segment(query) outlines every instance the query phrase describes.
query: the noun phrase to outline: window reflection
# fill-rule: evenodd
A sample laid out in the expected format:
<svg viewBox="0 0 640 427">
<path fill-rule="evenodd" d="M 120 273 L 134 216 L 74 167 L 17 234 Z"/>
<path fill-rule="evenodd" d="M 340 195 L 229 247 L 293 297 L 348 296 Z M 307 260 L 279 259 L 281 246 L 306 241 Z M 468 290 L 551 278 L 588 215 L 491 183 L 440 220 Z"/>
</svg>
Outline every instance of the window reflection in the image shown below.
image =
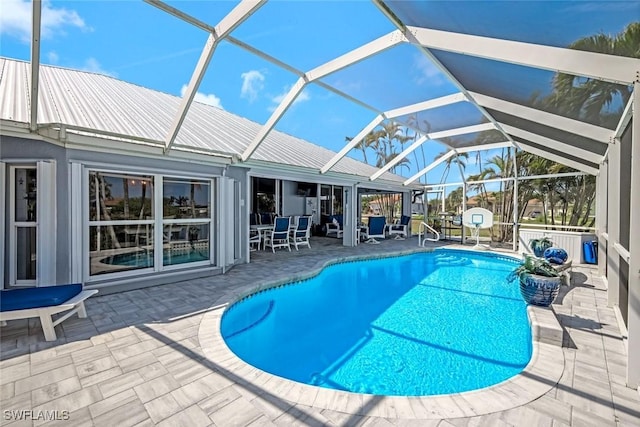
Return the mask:
<svg viewBox="0 0 640 427">
<path fill-rule="evenodd" d="M 94 275 L 154 267 L 153 252 L 153 226 L 148 224 L 138 225 L 106 226 L 90 226 L 90 274 Z"/>
<path fill-rule="evenodd" d="M 163 228 L 163 265 L 171 265 L 208 260 L 210 257 L 209 246 L 209 235 L 210 227 L 209 223 L 183 223 L 181 224 L 166 224 Z"/>
<path fill-rule="evenodd" d="M 134 220 L 140 220 L 153 219 L 153 176 L 115 174 L 98 172 L 89 172 L 89 212 L 91 221 Z"/>
<path fill-rule="evenodd" d="M 163 182 L 163 216 L 165 219 L 174 218 L 209 218 L 210 214 L 210 187 L 209 182 L 203 181 L 173 179 L 165 178 Z"/>
<path fill-rule="evenodd" d="M 20 168 L 15 170 L 15 222 L 35 222 L 37 219 L 36 215 L 37 209 L 37 170 L 34 168 Z"/>
<path fill-rule="evenodd" d="M 17 280 L 36 280 L 36 227 L 17 227 L 17 245 L 16 256 L 17 260 L 16 277 Z"/>
</svg>

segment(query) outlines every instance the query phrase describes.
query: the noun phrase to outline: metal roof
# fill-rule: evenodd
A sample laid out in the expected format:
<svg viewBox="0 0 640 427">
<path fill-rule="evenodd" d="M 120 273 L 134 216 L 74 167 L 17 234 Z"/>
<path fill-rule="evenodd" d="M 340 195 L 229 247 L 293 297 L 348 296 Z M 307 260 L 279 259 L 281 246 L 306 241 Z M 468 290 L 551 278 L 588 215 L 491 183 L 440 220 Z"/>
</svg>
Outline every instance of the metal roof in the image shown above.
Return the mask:
<svg viewBox="0 0 640 427">
<path fill-rule="evenodd" d="M 541 155 L 584 172 L 597 174 L 611 142 L 631 113 L 631 96 L 639 62 L 637 49 L 620 42 L 624 34 L 636 34 L 639 23 L 632 12 L 640 10 L 640 1 L 623 2 L 613 9 L 610 2 L 596 2 L 585 9 L 569 7 L 563 2 L 529 2 L 525 5 L 498 1 L 463 2 L 375 0 L 357 3 L 357 9 L 372 8 L 379 14 L 366 28 L 376 28 L 364 38 L 362 26 L 338 19 L 342 4 L 281 3 L 262 0 L 241 0 L 231 9 L 219 10 L 214 22 L 208 22 L 160 0 L 144 0 L 151 5 L 209 34 L 182 98 L 126 84 L 109 77 L 51 67 L 40 67 L 40 6 L 32 10 L 32 69 L 7 82 L 7 87 L 27 91 L 29 83 L 43 80 L 32 92 L 40 101 L 30 107 L 26 97 L 6 107 L 34 132 L 51 120 L 81 127 L 82 133 L 113 133 L 112 138 L 142 140 L 166 154 L 177 148 L 236 158 L 251 166 L 268 162 L 328 172 L 401 182 L 402 178 L 385 172 L 400 164 L 416 174 L 402 183 L 409 186 L 439 164 L 438 158 L 429 164 L 422 150 L 422 165 L 415 150 L 434 141 L 445 147 L 451 157 L 467 152 L 509 146 Z M 223 41 L 244 50 L 276 67 L 298 76 L 266 121 L 260 125 L 193 101 L 217 48 Z M 278 123 L 305 90 L 314 84 L 371 112 L 374 117 L 356 133 L 337 154 L 274 130 Z M 358 47 L 344 53 L 342 43 L 324 43 L 322 53 L 310 48 L 315 66 L 302 70 L 295 49 L 325 39 L 328 31 Z M 414 141 L 407 147 L 400 141 L 400 151 L 388 141 L 365 141 L 379 125 L 397 125 Z M 372 147 L 381 170 L 344 157 L 361 142 L 363 152 Z M 279 15 L 305 23 L 292 33 L 283 28 L 263 38 L 261 29 L 278 21 Z M 606 36 L 607 45 L 591 46 L 603 20 L 622 34 Z M 322 20 L 305 18 L 329 9 L 333 12 Z M 255 46 L 247 43 L 257 31 L 262 35 Z M 598 96 L 584 95 L 595 83 Z M 510 25 L 495 25 L 507 18 Z M 416 164 L 406 159 L 413 152 Z M 215 66 L 224 67 L 229 64 L 214 61 Z M 364 75 L 369 84 L 358 84 Z"/>
<path fill-rule="evenodd" d="M 180 104 L 180 98 L 96 73 L 42 65 L 40 69 L 40 83 L 38 117 L 38 125 L 59 124 L 110 133 L 153 141 L 162 144 Z M 239 156 L 258 132 L 262 125 L 210 105 L 194 102 L 191 107 L 176 139 L 174 147 L 184 147 L 201 151 Z M 251 158 L 261 161 L 318 170 L 334 156 L 335 152 L 279 131 L 272 131 Z M 29 87 L 30 63 L 6 58 L 0 58 L 0 119 L 27 124 L 30 119 Z M 345 157 L 332 169 L 337 173 L 367 178 L 379 169 L 351 158 Z M 401 184 L 405 178 L 389 173 L 384 173 L 383 180 Z"/>
</svg>

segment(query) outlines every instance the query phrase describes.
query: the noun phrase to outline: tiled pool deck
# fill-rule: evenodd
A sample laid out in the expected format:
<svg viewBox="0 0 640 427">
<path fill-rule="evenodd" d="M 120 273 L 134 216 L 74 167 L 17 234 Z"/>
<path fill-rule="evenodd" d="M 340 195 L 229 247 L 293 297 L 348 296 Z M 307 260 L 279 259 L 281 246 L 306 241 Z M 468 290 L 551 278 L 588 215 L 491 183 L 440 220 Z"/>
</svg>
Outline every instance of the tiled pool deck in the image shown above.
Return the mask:
<svg viewBox="0 0 640 427">
<path fill-rule="evenodd" d="M 259 426 L 263 425 L 338 426 L 486 426 L 640 425 L 640 399 L 637 391 L 625 387 L 626 358 L 624 345 L 613 310 L 606 306 L 606 292 L 593 267 L 574 267 L 572 288 L 564 287 L 553 308 L 564 330 L 563 349 L 540 343 L 539 350 L 558 364 L 544 362 L 501 391 L 411 400 L 335 393 L 295 384 L 263 374 L 224 352 L 224 348 L 215 345 L 215 323 L 225 304 L 260 284 L 306 274 L 332 259 L 405 250 L 418 247 L 415 239 L 345 248 L 332 239 L 312 239 L 313 249 L 301 248 L 300 252 L 254 253 L 254 262 L 236 267 L 225 275 L 93 298 L 87 302 L 88 319 L 69 319 L 56 329 L 59 339 L 51 343 L 45 342 L 37 320 L 11 322 L 1 329 L 0 391 L 1 425 L 127 426 L 132 425 L 193 426 Z M 13 411 L 33 411 L 24 415 L 43 416 L 39 411 L 57 411 L 60 419 L 69 411 L 69 420 L 47 421 L 17 421 Z"/>
</svg>

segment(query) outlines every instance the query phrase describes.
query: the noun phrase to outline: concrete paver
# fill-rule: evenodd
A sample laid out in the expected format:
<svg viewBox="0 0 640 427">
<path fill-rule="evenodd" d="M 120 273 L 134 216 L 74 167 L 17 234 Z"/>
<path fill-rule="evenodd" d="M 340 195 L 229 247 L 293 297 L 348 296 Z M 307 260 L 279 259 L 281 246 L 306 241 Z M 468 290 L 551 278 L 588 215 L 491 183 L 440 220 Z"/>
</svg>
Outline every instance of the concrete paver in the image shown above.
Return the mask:
<svg viewBox="0 0 640 427">
<path fill-rule="evenodd" d="M 624 386 L 626 351 L 613 311 L 606 306 L 606 291 L 595 270 L 588 266 L 574 266 L 573 286 L 563 289 L 553 308 L 564 330 L 563 340 L 564 368 L 560 381 L 540 397 L 509 410 L 478 416 L 462 413 L 453 399 L 442 398 L 443 406 L 429 409 L 418 402 L 385 404 L 377 397 L 353 395 L 346 398 L 273 380 L 266 374 L 237 365 L 238 371 L 220 368 L 207 359 L 198 335 L 202 320 L 213 305 L 231 301 L 267 278 L 274 281 L 296 276 L 315 269 L 330 259 L 363 254 L 376 254 L 416 248 L 416 239 L 382 241 L 380 245 L 360 245 L 354 248 L 343 247 L 334 239 L 312 238 L 312 249 L 289 252 L 253 252 L 252 263 L 237 266 L 224 275 L 91 298 L 87 303 L 89 318 L 68 320 L 56 329 L 59 339 L 52 343 L 45 342 L 37 319 L 14 321 L 2 328 L 0 340 L 0 406 L 5 410 L 70 411 L 70 420 L 20 421 L 2 416 L 1 426 L 37 425 L 198 426 L 315 426 L 497 426 L 508 425 L 573 426 L 640 425 L 640 398 L 638 392 Z M 455 417 L 447 419 L 409 419 L 432 411 Z M 314 402 L 325 401 L 343 409 L 338 411 L 313 407 Z M 297 395 L 295 402 L 283 399 L 279 392 Z M 496 401 L 513 397 L 495 394 Z"/>
</svg>

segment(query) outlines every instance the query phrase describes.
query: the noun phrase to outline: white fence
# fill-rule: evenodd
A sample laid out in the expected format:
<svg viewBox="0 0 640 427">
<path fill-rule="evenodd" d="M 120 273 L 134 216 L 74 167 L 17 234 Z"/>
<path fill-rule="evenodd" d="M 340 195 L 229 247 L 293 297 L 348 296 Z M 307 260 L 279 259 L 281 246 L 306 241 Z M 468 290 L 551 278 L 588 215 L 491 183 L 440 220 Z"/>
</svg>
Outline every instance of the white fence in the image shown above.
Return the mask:
<svg viewBox="0 0 640 427">
<path fill-rule="evenodd" d="M 530 240 L 547 236 L 553 243 L 553 247 L 559 247 L 566 250 L 570 259 L 575 263 L 585 263 L 583 251 L 583 242 L 597 240 L 595 233 L 564 231 L 538 230 L 521 228 L 519 231 L 519 239 L 518 252 L 532 253 L 529 244 Z"/>
</svg>

